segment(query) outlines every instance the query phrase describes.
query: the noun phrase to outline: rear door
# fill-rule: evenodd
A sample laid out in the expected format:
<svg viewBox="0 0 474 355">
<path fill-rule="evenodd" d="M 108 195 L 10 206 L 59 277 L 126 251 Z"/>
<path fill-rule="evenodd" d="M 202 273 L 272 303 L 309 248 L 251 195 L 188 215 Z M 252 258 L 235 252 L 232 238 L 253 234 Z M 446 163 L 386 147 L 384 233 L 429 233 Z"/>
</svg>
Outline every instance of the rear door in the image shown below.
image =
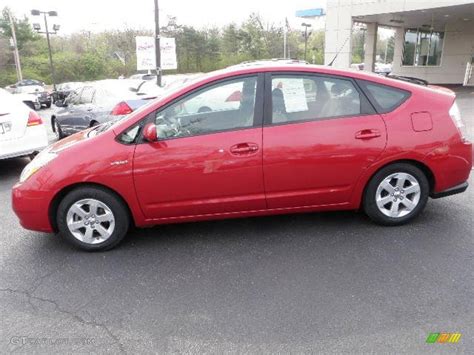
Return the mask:
<svg viewBox="0 0 474 355">
<path fill-rule="evenodd" d="M 279 74 L 267 75 L 266 87 L 272 92 L 266 92 L 266 97 L 271 99 L 271 104 L 266 106 L 263 137 L 264 154 L 263 158 L 264 176 L 267 203 L 269 208 L 285 208 L 321 205 L 344 205 L 350 200 L 352 189 L 363 171 L 380 157 L 386 145 L 386 133 L 384 121 L 373 109 L 354 81 L 348 78 L 307 74 Z"/>
</svg>

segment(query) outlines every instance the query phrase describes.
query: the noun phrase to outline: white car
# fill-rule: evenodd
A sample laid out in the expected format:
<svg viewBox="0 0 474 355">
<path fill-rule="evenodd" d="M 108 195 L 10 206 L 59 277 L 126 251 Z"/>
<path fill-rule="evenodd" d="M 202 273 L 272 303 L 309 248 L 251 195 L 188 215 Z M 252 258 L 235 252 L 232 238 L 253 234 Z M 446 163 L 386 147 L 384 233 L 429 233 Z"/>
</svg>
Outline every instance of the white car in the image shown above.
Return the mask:
<svg viewBox="0 0 474 355">
<path fill-rule="evenodd" d="M 26 106 L 20 99 L 4 90 L 0 88 L 0 159 L 3 159 L 22 156 L 31 156 L 48 146 L 48 140 L 46 127 L 42 119 L 37 113 Z"/>
<path fill-rule="evenodd" d="M 38 110 L 42 107 L 39 101 L 38 96 L 34 94 L 24 93 L 19 93 L 14 96 L 25 104 L 30 108 L 34 110 Z"/>
</svg>

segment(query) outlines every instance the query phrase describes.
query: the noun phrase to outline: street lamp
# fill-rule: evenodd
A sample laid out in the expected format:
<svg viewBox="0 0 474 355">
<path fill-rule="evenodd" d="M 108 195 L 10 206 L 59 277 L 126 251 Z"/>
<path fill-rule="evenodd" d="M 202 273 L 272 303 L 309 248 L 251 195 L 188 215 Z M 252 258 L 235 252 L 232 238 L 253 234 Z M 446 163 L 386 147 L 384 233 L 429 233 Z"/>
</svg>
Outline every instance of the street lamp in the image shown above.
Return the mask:
<svg viewBox="0 0 474 355">
<path fill-rule="evenodd" d="M 47 38 L 48 48 L 49 54 L 49 58 L 51 73 L 51 77 L 54 91 L 56 91 L 56 87 L 54 69 L 52 55 L 50 39 L 50 33 L 55 35 L 61 26 L 54 24 L 53 27 L 54 32 L 50 32 L 48 26 L 47 16 L 54 17 L 58 16 L 57 11 L 49 11 L 31 10 L 31 15 L 36 16 L 40 16 L 42 13 L 44 17 L 45 31 L 41 31 L 41 26 L 37 23 L 33 24 L 33 28 L 36 32 L 41 33 L 45 33 Z"/>
<path fill-rule="evenodd" d="M 310 33 L 312 32 L 308 33 L 308 27 L 311 27 L 311 24 L 305 23 L 300 24 L 305 28 L 303 35 L 304 37 L 305 42 L 304 53 L 304 59 L 306 62 L 307 56 L 307 45 L 308 37 L 312 34 Z"/>
</svg>

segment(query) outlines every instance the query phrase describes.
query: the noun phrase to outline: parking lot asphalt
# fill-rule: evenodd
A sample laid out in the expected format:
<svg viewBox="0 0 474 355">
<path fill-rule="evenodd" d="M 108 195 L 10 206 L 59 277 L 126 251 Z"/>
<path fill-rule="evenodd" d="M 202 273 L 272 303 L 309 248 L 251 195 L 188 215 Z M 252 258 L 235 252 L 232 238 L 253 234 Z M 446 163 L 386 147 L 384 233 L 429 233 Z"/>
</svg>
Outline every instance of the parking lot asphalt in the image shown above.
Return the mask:
<svg viewBox="0 0 474 355">
<path fill-rule="evenodd" d="M 170 225 L 133 231 L 117 249 L 102 253 L 86 253 L 75 250 L 58 236 L 28 231 L 21 228 L 11 208 L 10 191 L 28 159 L 0 160 L 0 183 L 1 257 L 0 300 L 1 318 L 0 351 L 49 353 L 80 352 L 142 353 L 161 352 L 261 353 L 278 352 L 394 353 L 435 352 L 472 352 L 474 341 L 474 269 L 473 216 L 474 178 L 470 179 L 471 187 L 463 194 L 437 200 L 430 200 L 424 213 L 413 223 L 400 227 L 384 227 L 373 225 L 362 213 L 346 212 L 306 214 Z M 474 91 L 465 90 L 459 93 L 463 118 L 468 124 L 471 140 L 474 124 Z M 459 344 L 426 344 L 427 335 L 434 332 L 457 332 L 462 334 Z"/>
</svg>

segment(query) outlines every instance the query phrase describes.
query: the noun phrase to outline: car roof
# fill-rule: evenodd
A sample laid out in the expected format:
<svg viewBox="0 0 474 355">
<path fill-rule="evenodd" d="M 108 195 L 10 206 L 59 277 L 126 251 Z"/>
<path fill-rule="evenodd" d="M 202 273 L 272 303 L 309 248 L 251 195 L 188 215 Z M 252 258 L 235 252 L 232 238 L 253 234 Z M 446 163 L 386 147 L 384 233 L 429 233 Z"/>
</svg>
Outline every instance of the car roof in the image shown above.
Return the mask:
<svg viewBox="0 0 474 355">
<path fill-rule="evenodd" d="M 381 75 L 366 71 L 334 68 L 330 66 L 307 64 L 299 62 L 292 62 L 272 61 L 259 61 L 241 64 L 210 72 L 191 80 L 183 86 L 180 86 L 170 92 L 166 92 L 163 96 L 153 101 L 156 104 L 147 106 L 140 114 L 146 115 L 151 112 L 159 105 L 165 104 L 202 86 L 219 80 L 230 79 L 239 75 L 254 74 L 269 72 L 293 73 L 302 73 L 339 76 L 348 78 L 365 80 L 384 85 L 406 90 L 413 93 L 418 92 L 428 92 L 432 94 L 436 92 L 437 94 L 448 95 L 448 93 L 439 91 L 429 87 L 386 77 Z M 138 119 L 137 111 L 130 115 L 130 119 L 122 122 L 116 126 L 117 133 L 134 122 Z"/>
<path fill-rule="evenodd" d="M 311 73 L 325 75 L 329 75 L 340 76 L 355 79 L 365 80 L 406 90 L 413 92 L 427 91 L 434 92 L 433 88 L 426 86 L 422 86 L 413 82 L 399 80 L 367 71 L 350 69 L 342 69 L 324 65 L 305 64 L 305 62 L 289 60 L 262 60 L 264 61 L 247 62 L 211 72 L 192 80 L 190 86 L 185 85 L 182 89 L 196 87 L 212 81 L 239 75 L 252 74 L 263 72 L 279 72 L 286 73 L 290 72 Z"/>
</svg>

